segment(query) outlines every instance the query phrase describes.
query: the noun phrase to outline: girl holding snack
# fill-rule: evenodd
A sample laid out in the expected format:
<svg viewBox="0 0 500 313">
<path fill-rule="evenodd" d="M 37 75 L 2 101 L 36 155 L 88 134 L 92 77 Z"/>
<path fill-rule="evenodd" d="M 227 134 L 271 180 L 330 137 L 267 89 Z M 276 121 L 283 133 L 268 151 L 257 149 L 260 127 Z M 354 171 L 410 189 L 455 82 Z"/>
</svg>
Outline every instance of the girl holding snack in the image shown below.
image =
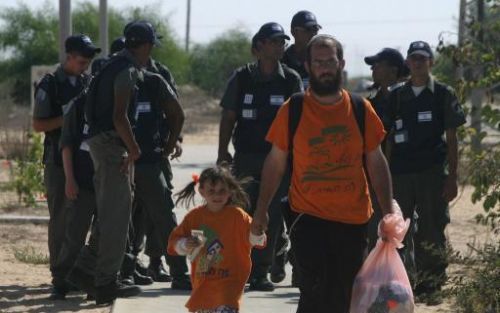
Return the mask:
<svg viewBox="0 0 500 313">
<path fill-rule="evenodd" d="M 233 177 L 229 169 L 223 166 L 214 166 L 203 171 L 200 176 L 193 175 L 193 181 L 177 194 L 177 203 L 189 204 L 194 201 L 195 189 L 197 184 L 199 193 L 203 197 L 205 204 L 194 208 L 186 215 L 181 224 L 174 229 L 169 237 L 168 248 L 168 253 L 174 255 L 186 255 L 192 262 L 191 274 L 192 290 L 191 296 L 186 304 L 189 312 L 206 313 L 235 313 L 239 311 L 241 297 L 251 269 L 251 261 L 250 254 L 253 246 L 264 247 L 266 238 L 264 233 L 253 234 L 250 229 L 252 218 L 241 207 L 248 206 L 248 197 L 241 186 L 242 182 Z"/>
</svg>

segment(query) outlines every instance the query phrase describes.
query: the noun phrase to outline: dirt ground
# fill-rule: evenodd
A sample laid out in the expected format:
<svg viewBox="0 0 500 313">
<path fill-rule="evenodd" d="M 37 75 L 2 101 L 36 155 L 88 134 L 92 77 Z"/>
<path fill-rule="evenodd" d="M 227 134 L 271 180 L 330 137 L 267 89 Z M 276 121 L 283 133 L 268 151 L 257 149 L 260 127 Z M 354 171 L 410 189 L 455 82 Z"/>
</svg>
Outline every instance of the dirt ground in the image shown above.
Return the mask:
<svg viewBox="0 0 500 313">
<path fill-rule="evenodd" d="M 84 294 L 79 293 L 69 296 L 67 301 L 59 301 L 55 302 L 47 300 L 50 289 L 50 273 L 47 264 L 37 265 L 23 263 L 17 260 L 14 255 L 14 250 L 26 247 L 33 247 L 39 254 L 48 254 L 47 241 L 47 227 L 43 225 L 23 224 L 25 225 L 0 224 L 0 312 L 72 312 L 105 313 L 110 312 L 110 307 L 97 307 L 94 302 L 86 301 Z M 474 216 L 481 212 L 480 204 L 471 205 L 470 200 L 471 188 L 465 188 L 461 197 L 453 206 L 451 210 L 452 222 L 446 230 L 452 245 L 456 249 L 463 252 L 467 252 L 467 243 L 474 241 L 484 242 L 493 238 L 487 238 L 487 233 L 484 228 L 474 222 Z M 416 313 L 457 312 L 451 300 L 446 300 L 442 305 L 434 306 L 426 306 L 418 303 Z M 463 269 L 456 264 L 450 264 L 449 271 L 451 275 L 458 273 Z"/>
</svg>

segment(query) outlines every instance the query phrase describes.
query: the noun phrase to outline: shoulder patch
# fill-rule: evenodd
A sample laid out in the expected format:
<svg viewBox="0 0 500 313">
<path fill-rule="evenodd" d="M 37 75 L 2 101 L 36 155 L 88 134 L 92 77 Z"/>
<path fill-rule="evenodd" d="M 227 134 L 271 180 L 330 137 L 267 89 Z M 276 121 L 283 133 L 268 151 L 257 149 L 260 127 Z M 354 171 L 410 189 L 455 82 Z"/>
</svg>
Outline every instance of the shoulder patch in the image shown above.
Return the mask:
<svg viewBox="0 0 500 313">
<path fill-rule="evenodd" d="M 47 92 L 42 88 L 41 87 L 37 89 L 35 96 L 35 103 L 42 103 L 46 100 L 47 96 Z"/>
<path fill-rule="evenodd" d="M 395 84 L 394 84 L 388 87 L 388 91 L 390 92 L 405 85 L 405 82 L 400 82 Z"/>
</svg>

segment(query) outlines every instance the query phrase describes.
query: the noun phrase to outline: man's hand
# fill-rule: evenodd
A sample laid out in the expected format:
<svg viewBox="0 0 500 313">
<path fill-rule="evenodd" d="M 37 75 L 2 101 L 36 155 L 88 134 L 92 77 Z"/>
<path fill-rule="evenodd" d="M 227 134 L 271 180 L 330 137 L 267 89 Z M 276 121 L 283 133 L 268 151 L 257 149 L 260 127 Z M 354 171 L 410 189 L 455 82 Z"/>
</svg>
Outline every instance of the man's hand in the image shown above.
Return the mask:
<svg viewBox="0 0 500 313">
<path fill-rule="evenodd" d="M 232 163 L 233 159 L 230 153 L 226 151 L 224 152 L 219 152 L 218 157 L 216 162 L 218 166 L 219 165 L 224 162 L 226 162 L 230 164 Z"/>
<path fill-rule="evenodd" d="M 456 198 L 458 191 L 457 179 L 456 176 L 450 175 L 449 174 L 446 178 L 444 183 L 442 197 L 448 202 L 449 202 Z"/>
<path fill-rule="evenodd" d="M 137 147 L 138 148 L 131 150 L 133 151 L 128 152 L 128 155 L 124 158 L 123 163 L 121 168 L 121 172 L 127 174 L 129 173 L 129 168 L 133 165 L 136 160 L 140 158 L 141 153 L 139 148 Z"/>
<path fill-rule="evenodd" d="M 65 191 L 66 197 L 70 200 L 76 200 L 77 197 L 79 192 L 79 187 L 75 180 L 73 179 L 66 179 L 65 184 Z"/>
<path fill-rule="evenodd" d="M 261 210 L 257 209 L 254 213 L 252 222 L 251 227 L 251 232 L 254 234 L 260 234 L 264 233 L 267 229 L 269 220 L 269 218 L 268 214 L 266 210 Z"/>
</svg>

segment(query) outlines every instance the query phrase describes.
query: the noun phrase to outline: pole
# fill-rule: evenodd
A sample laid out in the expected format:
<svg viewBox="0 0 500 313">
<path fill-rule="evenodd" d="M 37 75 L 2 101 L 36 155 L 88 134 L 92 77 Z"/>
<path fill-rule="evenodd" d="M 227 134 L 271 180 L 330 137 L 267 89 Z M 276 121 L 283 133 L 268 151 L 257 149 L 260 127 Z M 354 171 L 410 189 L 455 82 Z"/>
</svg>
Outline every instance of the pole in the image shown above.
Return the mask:
<svg viewBox="0 0 500 313">
<path fill-rule="evenodd" d="M 60 64 L 63 64 L 66 57 L 65 49 L 64 45 L 66 38 L 70 36 L 72 32 L 71 9 L 71 0 L 59 0 L 59 56 L 59 60 Z"/>
<path fill-rule="evenodd" d="M 107 0 L 99 0 L 99 42 L 100 46 L 98 46 L 102 49 L 101 54 L 101 56 L 107 56 L 109 53 L 109 48 L 108 50 L 109 45 L 108 30 L 108 17 L 107 10 L 108 12 L 107 4 Z"/>
<path fill-rule="evenodd" d="M 485 91 L 483 87 L 475 87 L 471 92 L 471 127 L 475 130 L 475 134 L 472 138 L 471 147 L 473 151 L 477 153 L 481 151 L 481 138 L 480 134 L 482 129 L 481 120 L 482 107 L 482 103 L 484 96 Z M 484 0 L 477 0 L 477 20 L 480 26 L 480 29 L 477 34 L 477 40 L 479 47 L 479 49 L 483 49 L 484 41 L 483 23 L 484 21 Z M 474 70 L 474 80 L 479 81 L 483 76 L 483 68 L 481 64 L 476 64 Z"/>
<path fill-rule="evenodd" d="M 185 47 L 185 51 L 188 52 L 189 52 L 190 33 L 190 26 L 191 8 L 191 0 L 187 0 L 187 11 L 186 26 L 186 30 Z"/>
</svg>

